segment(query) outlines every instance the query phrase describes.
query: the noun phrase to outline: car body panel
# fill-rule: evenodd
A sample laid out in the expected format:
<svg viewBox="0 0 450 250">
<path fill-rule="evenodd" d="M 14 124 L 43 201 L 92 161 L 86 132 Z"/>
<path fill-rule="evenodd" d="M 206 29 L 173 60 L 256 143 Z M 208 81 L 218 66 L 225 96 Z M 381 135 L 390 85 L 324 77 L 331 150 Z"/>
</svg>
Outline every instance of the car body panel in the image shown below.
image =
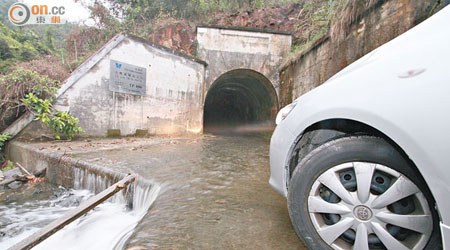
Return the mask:
<svg viewBox="0 0 450 250">
<path fill-rule="evenodd" d="M 450 227 L 441 223 L 440 225 L 441 227 L 442 239 L 444 243 L 443 245 L 443 249 L 446 250 L 450 250 Z"/>
<path fill-rule="evenodd" d="M 450 146 L 450 96 L 450 44 L 450 30 L 447 26 L 450 22 L 450 6 L 442 10 L 419 25 L 360 59 L 331 78 L 325 83 L 297 99 L 297 105 L 286 118 L 276 128 L 271 141 L 271 185 L 283 195 L 287 195 L 286 182 L 287 184 L 286 168 L 296 141 L 307 128 L 318 122 L 330 119 L 349 119 L 366 124 L 382 132 L 400 146 L 415 164 L 427 183 L 437 203 L 443 224 L 450 225 L 450 200 L 446 197 L 450 192 Z"/>
</svg>

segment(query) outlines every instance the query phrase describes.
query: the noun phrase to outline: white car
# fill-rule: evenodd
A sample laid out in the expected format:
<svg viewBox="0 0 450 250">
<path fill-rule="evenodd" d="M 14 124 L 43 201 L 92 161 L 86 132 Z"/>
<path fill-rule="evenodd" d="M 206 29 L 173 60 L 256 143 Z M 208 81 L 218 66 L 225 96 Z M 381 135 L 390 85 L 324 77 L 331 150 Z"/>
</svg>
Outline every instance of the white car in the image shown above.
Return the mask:
<svg viewBox="0 0 450 250">
<path fill-rule="evenodd" d="M 416 27 L 368 54 L 334 76 L 325 83 L 299 98 L 281 110 L 277 117 L 277 126 L 271 140 L 270 151 L 271 176 L 270 183 L 274 189 L 287 197 L 289 214 L 293 225 L 298 235 L 310 249 L 442 249 L 450 249 L 450 38 L 450 7 L 446 7 Z"/>
</svg>

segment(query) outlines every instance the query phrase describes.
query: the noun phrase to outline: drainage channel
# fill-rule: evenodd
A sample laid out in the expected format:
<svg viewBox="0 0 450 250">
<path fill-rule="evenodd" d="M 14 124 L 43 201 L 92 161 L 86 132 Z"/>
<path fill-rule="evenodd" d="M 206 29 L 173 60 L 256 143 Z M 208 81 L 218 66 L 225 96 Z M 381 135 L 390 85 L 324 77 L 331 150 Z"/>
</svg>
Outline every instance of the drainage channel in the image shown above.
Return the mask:
<svg viewBox="0 0 450 250">
<path fill-rule="evenodd" d="M 133 232 L 135 227 L 147 212 L 157 197 L 160 189 L 158 185 L 151 183 L 136 176 L 127 176 L 117 183 L 110 185 L 122 175 L 110 176 L 104 176 L 85 169 L 73 168 L 74 173 L 73 190 L 48 184 L 42 184 L 38 187 L 41 198 L 49 195 L 49 199 L 36 199 L 24 202 L 16 201 L 0 205 L 0 214 L 4 221 L 0 221 L 4 226 L 0 233 L 3 234 L 0 240 L 0 249 L 123 249 L 127 240 Z"/>
<path fill-rule="evenodd" d="M 214 136 L 207 135 L 178 138 L 149 138 L 93 139 L 89 141 L 26 143 L 15 141 L 10 143 L 9 158 L 33 172 L 47 166 L 47 176 L 51 183 L 77 189 L 90 189 L 99 192 L 122 178 L 126 174 L 131 172 L 141 175 L 140 181 L 148 180 L 154 183 L 143 184 L 142 187 L 151 186 L 150 192 L 156 192 L 159 186 L 161 191 L 157 193 L 157 199 L 126 240 L 124 248 L 173 249 L 274 249 L 283 250 L 306 249 L 299 241 L 291 225 L 286 207 L 286 200 L 267 184 L 269 177 L 268 138 L 263 136 Z M 110 236 L 109 227 L 114 224 L 100 223 L 94 227 L 106 227 L 88 235 L 85 241 L 79 235 L 79 246 L 71 249 L 103 249 L 99 247 L 88 247 L 102 238 Z M 101 215 L 107 213 L 100 210 L 102 203 L 92 215 Z M 108 217 L 114 221 L 116 214 L 112 211 Z M 75 233 L 91 229 L 87 226 Z M 69 233 L 64 240 L 74 237 Z M 118 174 L 116 179 L 108 180 Z M 32 166 L 37 166 L 33 171 Z M 55 249 L 66 249 L 61 247 Z"/>
</svg>

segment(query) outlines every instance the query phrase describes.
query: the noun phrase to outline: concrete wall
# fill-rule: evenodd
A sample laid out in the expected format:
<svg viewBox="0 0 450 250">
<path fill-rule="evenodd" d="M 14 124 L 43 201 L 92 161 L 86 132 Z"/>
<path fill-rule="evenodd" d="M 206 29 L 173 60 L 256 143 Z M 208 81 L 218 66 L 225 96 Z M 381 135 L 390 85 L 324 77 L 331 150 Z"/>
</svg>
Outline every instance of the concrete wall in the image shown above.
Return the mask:
<svg viewBox="0 0 450 250">
<path fill-rule="evenodd" d="M 265 31 L 241 28 L 235 28 L 215 26 L 198 26 L 197 31 L 198 49 L 197 56 L 208 63 L 208 67 L 206 77 L 206 92 L 215 80 L 225 73 L 235 69 L 250 69 L 258 72 L 262 74 L 271 81 L 275 89 L 278 89 L 279 83 L 279 77 L 277 70 L 280 65 L 282 58 L 291 50 L 292 36 L 287 33 Z"/>
<path fill-rule="evenodd" d="M 67 154 L 63 151 L 59 152 L 49 151 L 43 151 L 35 145 L 25 142 L 21 142 L 16 140 L 8 144 L 7 156 L 9 160 L 19 163 L 32 173 L 38 172 L 46 169 L 46 180 L 53 184 L 67 188 L 76 188 L 75 182 L 79 182 L 78 186 L 82 186 L 84 189 L 88 189 L 96 194 L 127 176 L 129 172 L 113 170 L 102 165 L 80 159 Z M 137 184 L 142 187 L 147 187 L 153 185 L 154 183 L 139 176 Z M 78 175 L 83 177 L 82 181 L 76 179 L 78 171 Z M 94 179 L 97 180 L 88 184 L 88 179 Z"/>
<path fill-rule="evenodd" d="M 296 61 L 280 69 L 281 89 L 279 98 L 282 107 L 292 102 L 292 100 L 300 96 L 321 84 L 336 73 L 369 52 L 396 37 L 414 26 L 428 17 L 433 7 L 437 10 L 443 7 L 444 2 L 438 5 L 437 1 L 433 0 L 415 0 L 401 1 L 392 0 L 388 1 L 382 1 L 372 9 L 362 15 L 362 16 L 357 22 L 353 24 L 349 33 L 345 40 L 340 42 L 332 41 L 329 37 L 325 37 L 309 50 L 299 57 Z"/>
<path fill-rule="evenodd" d="M 206 64 L 192 58 L 171 52 L 167 49 L 150 44 L 138 39 L 127 37 L 120 42 L 93 67 L 86 72 L 82 72 L 80 78 L 68 88 L 57 100 L 55 107 L 59 110 L 68 112 L 79 119 L 80 125 L 86 132 L 83 136 L 107 136 L 107 129 L 120 129 L 122 135 L 132 135 L 139 129 L 148 130 L 149 134 L 177 134 L 202 133 L 203 99 L 204 77 Z M 109 91 L 110 65 L 110 59 L 146 68 L 146 91 L 145 96 L 139 96 Z M 30 132 L 39 125 L 35 124 L 26 129 Z"/>
</svg>

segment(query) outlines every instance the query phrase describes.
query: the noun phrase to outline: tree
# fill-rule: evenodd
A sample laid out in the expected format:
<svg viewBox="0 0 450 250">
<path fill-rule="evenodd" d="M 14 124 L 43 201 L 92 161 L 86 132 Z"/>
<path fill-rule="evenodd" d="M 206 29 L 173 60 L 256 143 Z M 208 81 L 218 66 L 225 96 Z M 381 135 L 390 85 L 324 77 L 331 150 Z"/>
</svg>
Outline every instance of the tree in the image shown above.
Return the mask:
<svg viewBox="0 0 450 250">
<path fill-rule="evenodd" d="M 54 51 L 55 49 L 54 41 L 54 37 L 53 32 L 54 34 L 54 30 L 53 26 L 50 26 L 46 28 L 44 38 L 45 44 L 50 50 Z"/>
</svg>

